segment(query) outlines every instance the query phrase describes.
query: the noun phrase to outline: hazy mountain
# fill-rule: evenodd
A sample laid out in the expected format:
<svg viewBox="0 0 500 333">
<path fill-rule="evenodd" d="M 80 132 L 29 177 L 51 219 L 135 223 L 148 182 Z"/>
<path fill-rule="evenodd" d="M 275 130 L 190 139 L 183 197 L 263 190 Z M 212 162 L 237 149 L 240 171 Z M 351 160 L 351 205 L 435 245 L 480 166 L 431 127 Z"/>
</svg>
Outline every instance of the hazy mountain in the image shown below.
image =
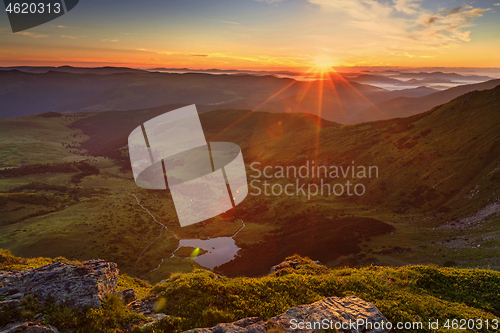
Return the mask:
<svg viewBox="0 0 500 333">
<path fill-rule="evenodd" d="M 428 78 L 418 79 L 413 79 L 406 81 L 405 82 L 409 84 L 416 84 L 435 83 L 452 83 L 454 82 L 449 79 L 442 78 L 436 77 L 437 78 L 430 77 L 426 77 Z"/>
<path fill-rule="evenodd" d="M 206 73 L 169 73 L 147 72 L 116 68 L 78 69 L 66 67 L 44 73 L 32 73 L 16 70 L 0 71 L 0 117 L 16 117 L 52 111 L 64 113 L 118 110 L 129 110 L 149 108 L 172 104 L 198 104 L 202 112 L 222 108 L 266 110 L 273 110 L 279 113 L 306 113 L 315 114 L 332 121 L 347 124 L 384 118 L 366 110 L 373 106 L 383 102 L 387 103 L 386 117 L 403 116 L 422 112 L 434 106 L 445 102 L 469 90 L 458 90 L 454 93 L 446 93 L 420 101 L 404 100 L 409 97 L 420 97 L 433 92 L 430 88 L 421 87 L 409 89 L 391 91 L 370 85 L 356 82 L 349 82 L 339 75 L 332 75 L 331 80 L 299 81 L 287 78 L 279 78 L 272 75 L 226 74 L 215 75 Z M 405 101 L 412 105 L 401 112 L 392 112 L 393 106 Z M 76 71 L 80 74 L 65 71 Z M 85 73 L 90 70 L 96 73 Z M 48 69 L 36 68 L 40 71 Z"/>
<path fill-rule="evenodd" d="M 225 74 L 217 75 L 202 73 L 188 73 L 184 74 L 141 72 L 124 72 L 102 75 L 108 71 L 118 71 L 122 69 L 107 68 L 93 70 L 101 74 L 91 74 L 85 73 L 77 74 L 61 71 L 49 71 L 45 73 L 29 73 L 17 70 L 0 71 L 0 117 L 15 117 L 51 111 L 62 112 L 79 112 L 140 109 L 170 104 L 193 104 L 204 105 L 204 110 L 212 110 L 220 108 L 271 109 L 270 105 L 278 112 L 285 112 L 289 103 L 278 101 L 299 95 L 307 96 L 300 105 L 292 105 L 293 112 L 317 113 L 317 106 L 314 101 L 322 97 L 325 108 L 323 113 L 329 120 L 348 122 L 351 115 L 376 103 L 398 96 L 409 96 L 406 92 L 400 93 L 358 83 L 349 83 L 340 78 L 328 81 L 303 82 L 285 78 L 278 78 L 271 75 L 258 76 L 245 74 L 229 75 Z M 342 109 L 346 110 L 347 118 L 342 115 Z"/>
<path fill-rule="evenodd" d="M 400 97 L 422 97 L 433 93 L 438 92 L 438 90 L 424 86 L 418 86 L 420 87 L 404 89 L 400 90 L 396 90 L 389 93 L 386 95 L 389 96 L 391 95 L 395 97 L 393 98 Z"/>
<path fill-rule="evenodd" d="M 401 73 L 393 77 L 398 78 L 407 78 L 414 79 L 412 78 L 423 79 L 446 79 L 451 81 L 455 80 L 464 81 L 484 81 L 489 80 L 492 78 L 487 76 L 473 75 L 463 75 L 455 73 L 431 72 L 432 73 L 421 72 L 419 73 Z"/>
<path fill-rule="evenodd" d="M 400 80 L 385 76 L 380 75 L 366 74 L 362 74 L 354 78 L 349 79 L 349 81 L 363 83 L 385 83 L 401 85 L 405 85 L 405 81 Z"/>
<path fill-rule="evenodd" d="M 424 112 L 434 107 L 445 103 L 461 95 L 472 91 L 479 90 L 490 89 L 495 87 L 500 83 L 500 79 L 496 79 L 481 83 L 465 85 L 462 85 L 417 98 L 399 97 L 379 103 L 362 111 L 354 118 L 354 122 L 362 122 L 400 117 L 405 117 Z"/>
<path fill-rule="evenodd" d="M 15 66 L 13 67 L 0 67 L 0 71 L 16 70 L 29 73 L 46 73 L 50 71 L 56 72 L 60 72 L 78 74 L 99 74 L 104 75 L 122 73 L 142 73 L 147 72 L 142 70 L 123 67 L 103 67 L 89 68 L 81 67 L 63 66 L 55 67 L 47 66 L 43 67 L 33 66 Z"/>
</svg>

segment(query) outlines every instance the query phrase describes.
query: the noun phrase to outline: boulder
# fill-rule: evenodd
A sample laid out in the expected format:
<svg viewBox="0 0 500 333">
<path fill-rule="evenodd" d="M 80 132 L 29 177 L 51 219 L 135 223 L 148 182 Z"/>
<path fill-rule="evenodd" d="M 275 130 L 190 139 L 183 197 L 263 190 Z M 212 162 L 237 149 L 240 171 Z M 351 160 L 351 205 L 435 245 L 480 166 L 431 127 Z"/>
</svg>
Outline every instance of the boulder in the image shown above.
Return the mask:
<svg viewBox="0 0 500 333">
<path fill-rule="evenodd" d="M 376 333 L 389 332 L 385 325 L 388 321 L 382 313 L 372 304 L 354 296 L 348 297 L 330 297 L 308 305 L 301 305 L 291 308 L 284 313 L 272 318 L 268 322 L 256 317 L 245 318 L 232 323 L 223 323 L 211 328 L 203 328 L 186 331 L 192 333 L 251 333 L 264 332 L 273 327 L 280 329 L 288 333 L 299 331 L 304 332 L 311 332 L 318 331 L 322 329 L 332 331 L 358 333 Z M 327 325 L 327 327 L 319 325 Z"/>
<path fill-rule="evenodd" d="M 127 305 L 132 302 L 136 301 L 137 297 L 137 296 L 134 289 L 127 289 L 119 292 L 118 291 L 116 295 L 123 300 L 124 304 Z"/>
<path fill-rule="evenodd" d="M 116 264 L 102 260 L 89 260 L 79 265 L 63 262 L 58 262 L 38 268 L 19 271 L 0 271 L 0 283 L 3 287 L 0 288 L 0 296 L 7 300 L 26 294 L 34 295 L 43 307 L 48 298 L 52 298 L 56 304 L 64 304 L 73 307 L 81 307 L 86 306 L 95 307 L 99 307 L 106 293 L 115 293 L 118 280 L 118 270 Z"/>
<path fill-rule="evenodd" d="M 146 316 L 150 316 L 155 313 L 155 308 L 158 297 L 157 295 L 149 295 L 143 299 L 137 300 L 133 302 L 128 304 L 128 308 L 131 310 L 144 315 Z"/>
</svg>

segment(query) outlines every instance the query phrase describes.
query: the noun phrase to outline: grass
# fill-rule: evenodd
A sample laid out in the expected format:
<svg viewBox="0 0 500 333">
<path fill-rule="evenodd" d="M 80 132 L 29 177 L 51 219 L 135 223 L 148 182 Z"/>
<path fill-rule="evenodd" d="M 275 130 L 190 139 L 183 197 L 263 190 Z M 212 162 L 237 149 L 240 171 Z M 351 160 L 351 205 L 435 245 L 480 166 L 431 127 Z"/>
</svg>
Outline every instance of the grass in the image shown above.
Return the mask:
<svg viewBox="0 0 500 333">
<path fill-rule="evenodd" d="M 118 281 L 117 292 L 128 289 L 134 289 L 136 293 L 138 299 L 142 299 L 146 297 L 149 293 L 149 292 L 152 287 L 149 283 L 140 279 L 131 277 L 126 274 L 120 274 Z"/>
<path fill-rule="evenodd" d="M 15 270 L 23 270 L 31 268 L 36 268 L 59 261 L 63 261 L 70 262 L 74 264 L 81 265 L 80 261 L 70 261 L 63 257 L 49 258 L 38 257 L 34 258 L 22 258 L 14 256 L 9 250 L 0 249 L 0 270 L 8 270 L 6 271 Z"/>
<path fill-rule="evenodd" d="M 116 296 L 108 295 L 100 309 L 76 309 L 54 305 L 50 302 L 42 309 L 31 295 L 27 295 L 22 301 L 22 305 L 13 313 L 0 315 L 0 319 L 15 318 L 28 319 L 41 312 L 45 314 L 44 323 L 54 325 L 63 332 L 76 329 L 76 332 L 117 332 L 128 330 L 135 332 L 179 332 L 198 327 L 210 327 L 222 322 L 230 322 L 250 316 L 257 316 L 267 320 L 297 305 L 309 304 L 330 296 L 344 297 L 354 295 L 374 304 L 394 326 L 398 322 L 421 322 L 425 324 L 438 319 L 440 323 L 455 319 L 499 320 L 500 308 L 500 272 L 482 269 L 460 269 L 418 265 L 395 268 L 391 267 L 371 266 L 360 268 L 350 268 L 332 269 L 316 264 L 308 258 L 296 255 L 288 258 L 302 264 L 295 269 L 288 267 L 265 276 L 253 278 L 246 277 L 230 278 L 202 269 L 196 269 L 192 272 L 171 274 L 170 278 L 153 286 L 141 280 L 120 274 L 118 290 L 134 288 L 141 298 L 149 294 L 159 294 L 155 311 L 169 315 L 157 324 L 140 329 L 136 326 L 147 321 L 145 317 L 130 312 Z M 11 261 L 21 260 L 2 250 L 3 256 Z M 42 264 L 46 259 L 40 258 L 34 265 Z M 476 332 L 487 332 L 487 328 L 472 330 Z M 441 326 L 440 332 L 448 331 Z"/>
<path fill-rule="evenodd" d="M 220 321 L 229 322 L 249 316 L 257 316 L 267 319 L 279 314 L 296 305 L 311 303 L 330 296 L 347 296 L 354 295 L 373 303 L 392 323 L 437 320 L 444 322 L 448 319 L 476 318 L 494 320 L 500 312 L 500 303 L 497 296 L 500 292 L 500 272 L 483 270 L 444 268 L 429 266 L 406 266 L 398 268 L 372 266 L 356 269 L 352 268 L 332 269 L 321 268 L 307 259 L 301 259 L 307 263 L 295 269 L 290 268 L 259 278 L 229 278 L 204 270 L 173 276 L 165 282 L 156 285 L 151 292 L 158 293 L 165 301 L 158 310 L 176 319 L 183 327 L 175 331 L 196 327 L 208 327 Z"/>
</svg>

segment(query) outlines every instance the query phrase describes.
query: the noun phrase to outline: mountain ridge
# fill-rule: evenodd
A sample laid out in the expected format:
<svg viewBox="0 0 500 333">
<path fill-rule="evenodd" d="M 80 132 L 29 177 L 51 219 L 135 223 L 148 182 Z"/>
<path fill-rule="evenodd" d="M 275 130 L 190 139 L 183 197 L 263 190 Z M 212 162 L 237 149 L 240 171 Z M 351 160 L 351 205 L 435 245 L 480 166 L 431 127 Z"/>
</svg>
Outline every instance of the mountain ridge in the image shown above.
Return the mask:
<svg viewBox="0 0 500 333">
<path fill-rule="evenodd" d="M 357 121 L 373 121 L 383 119 L 398 118 L 411 116 L 420 113 L 424 112 L 436 106 L 440 105 L 471 91 L 491 89 L 500 84 L 500 78 L 488 81 L 474 84 L 462 85 L 437 92 L 418 98 L 402 97 L 398 97 L 394 99 L 385 101 L 368 108 L 359 113 L 356 117 Z"/>
</svg>

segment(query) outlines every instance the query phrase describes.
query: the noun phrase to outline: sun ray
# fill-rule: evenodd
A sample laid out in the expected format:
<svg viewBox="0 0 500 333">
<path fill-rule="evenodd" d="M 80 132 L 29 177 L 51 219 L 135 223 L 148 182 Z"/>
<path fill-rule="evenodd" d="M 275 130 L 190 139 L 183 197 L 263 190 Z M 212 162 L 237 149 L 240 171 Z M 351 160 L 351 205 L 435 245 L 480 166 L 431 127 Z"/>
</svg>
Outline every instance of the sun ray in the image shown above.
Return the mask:
<svg viewBox="0 0 500 333">
<path fill-rule="evenodd" d="M 336 87 L 334 81 L 331 76 L 331 71 L 329 71 L 328 73 L 327 71 L 328 77 L 328 83 L 329 83 L 331 87 L 338 105 L 340 106 L 340 111 L 342 115 L 346 120 L 347 116 L 347 115 L 341 100 Z"/>
<path fill-rule="evenodd" d="M 321 119 L 322 114 L 323 96 L 323 89 L 324 85 L 323 78 L 324 72 L 320 72 L 320 79 L 318 83 L 319 84 L 318 91 L 318 102 L 317 123 L 317 127 L 315 151 L 315 160 L 316 166 L 318 162 L 320 143 L 321 125 L 322 117 Z"/>
<path fill-rule="evenodd" d="M 365 101 L 378 112 L 382 115 L 386 116 L 386 114 L 376 106 L 377 105 L 370 100 L 362 93 L 357 89 L 348 81 L 341 75 L 339 74 L 332 68 L 331 74 L 332 74 L 349 86 L 353 91 Z"/>
<path fill-rule="evenodd" d="M 258 105 L 238 119 L 213 136 L 207 140 L 209 141 L 213 141 L 222 135 L 246 118 L 252 114 L 252 113 L 260 108 L 278 96 L 299 81 L 294 80 L 277 92 L 273 94 L 263 102 Z M 306 74 L 312 71 L 312 68 L 307 71 L 303 74 Z"/>
</svg>

